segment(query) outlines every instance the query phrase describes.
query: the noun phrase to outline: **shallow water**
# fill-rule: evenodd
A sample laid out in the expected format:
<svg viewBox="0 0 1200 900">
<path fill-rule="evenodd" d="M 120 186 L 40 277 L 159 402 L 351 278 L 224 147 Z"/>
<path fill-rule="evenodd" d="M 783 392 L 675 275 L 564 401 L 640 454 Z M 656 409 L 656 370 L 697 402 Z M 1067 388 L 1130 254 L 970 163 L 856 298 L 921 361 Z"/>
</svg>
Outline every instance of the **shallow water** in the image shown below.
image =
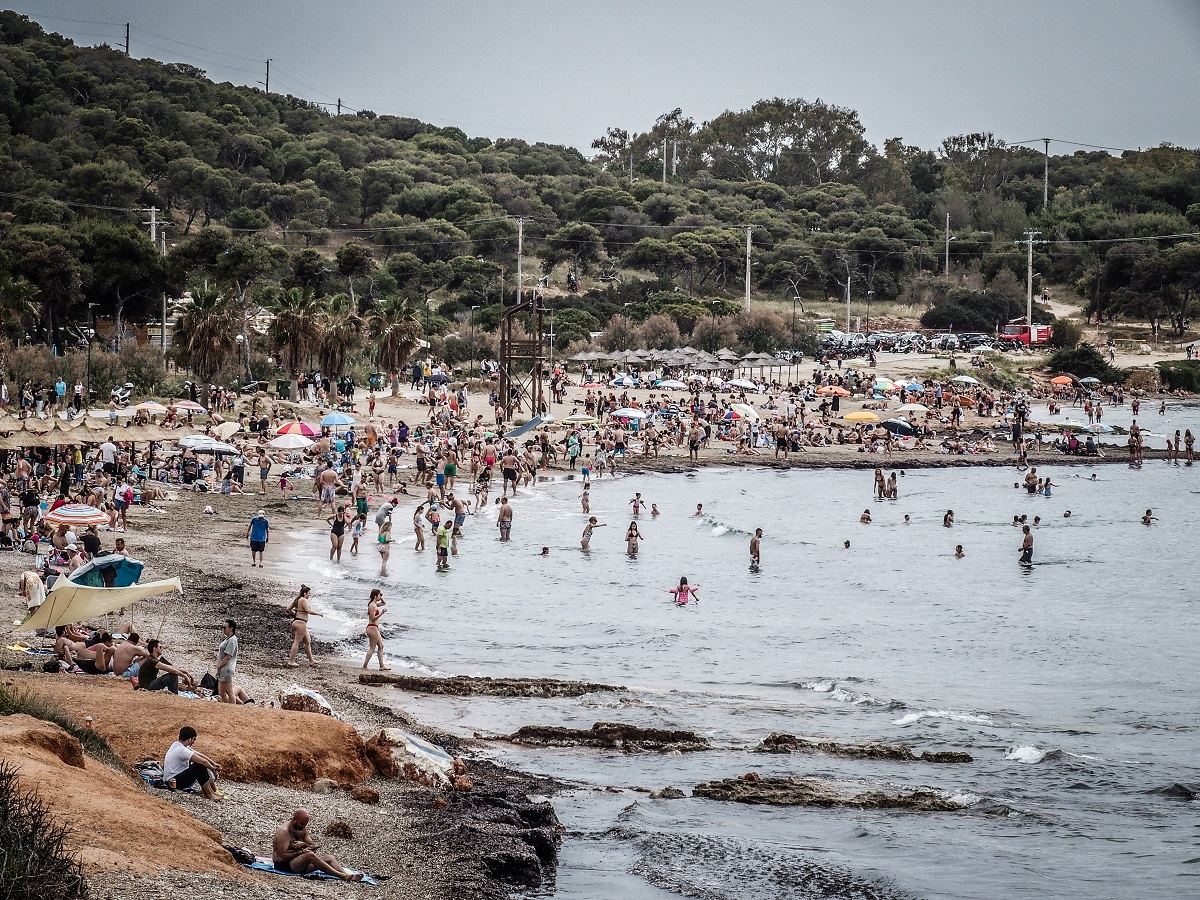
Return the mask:
<svg viewBox="0 0 1200 900">
<path fill-rule="evenodd" d="M 567 829 L 556 890 L 563 897 L 1148 897 L 1192 896 L 1200 870 L 1199 803 L 1169 795 L 1172 784 L 1200 786 L 1200 735 L 1194 675 L 1200 631 L 1194 525 L 1200 504 L 1200 471 L 1152 462 L 1136 472 L 1123 466 L 1047 467 L 1057 487 L 1050 499 L 1014 490 L 1012 469 L 919 470 L 900 477 L 898 502 L 873 502 L 870 471 L 709 469 L 693 475 L 638 475 L 593 485 L 592 510 L 603 523 L 586 555 L 577 546 L 583 525 L 577 481 L 541 485 L 517 499 L 512 544 L 498 543 L 493 514 L 472 518 L 450 573 L 435 574 L 433 552 L 413 554 L 407 515 L 396 523 L 386 636 L 393 664 L 424 672 L 584 679 L 626 685 L 632 690 L 556 701 L 425 697 L 380 690 L 419 718 L 458 732 L 508 733 L 527 723 L 586 727 L 600 720 L 697 730 L 720 749 L 681 756 L 533 749 L 490 743 L 488 752 L 510 765 L 579 782 L 580 790 L 554 800 Z M 957 813 L 924 813 L 760 807 L 701 800 L 651 801 L 645 795 L 596 793 L 595 786 L 681 787 L 749 772 L 821 776 L 870 789 L 933 788 L 962 803 Z M 318 530 L 295 536 L 304 551 L 297 577 L 317 585 L 318 636 L 360 634 L 366 593 L 380 583 L 375 545 L 338 566 L 322 560 L 326 537 Z M 976 761 L 961 766 L 747 753 L 773 730 L 834 741 L 883 740 L 926 750 L 967 750 Z M 639 559 L 626 557 L 622 538 L 635 490 L 662 509 L 661 517 L 639 516 L 645 537 Z M 1033 567 L 1018 566 L 1019 531 L 1008 523 L 1021 513 L 1041 516 Z M 665 591 L 684 573 L 699 587 L 701 603 L 679 608 Z M 755 527 L 765 528 L 762 571 L 748 571 L 748 539 Z M 1147 528 L 1138 519 L 1149 506 L 1162 521 Z M 947 507 L 956 511 L 953 529 L 941 525 Z M 876 522 L 858 524 L 867 506 Z"/>
</svg>

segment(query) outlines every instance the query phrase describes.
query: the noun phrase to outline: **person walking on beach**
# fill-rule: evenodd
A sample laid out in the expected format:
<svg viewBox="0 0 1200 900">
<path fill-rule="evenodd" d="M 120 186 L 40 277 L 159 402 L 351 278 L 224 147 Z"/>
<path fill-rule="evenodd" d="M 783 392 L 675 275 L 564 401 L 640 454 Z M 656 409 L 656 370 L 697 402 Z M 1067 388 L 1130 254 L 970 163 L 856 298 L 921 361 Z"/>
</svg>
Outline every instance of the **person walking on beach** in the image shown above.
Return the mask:
<svg viewBox="0 0 1200 900">
<path fill-rule="evenodd" d="M 238 702 L 234 681 L 238 651 L 238 640 L 236 634 L 236 621 L 227 618 L 222 626 L 223 638 L 218 647 L 217 679 L 218 683 L 219 698 L 221 702 L 234 704 Z"/>
<path fill-rule="evenodd" d="M 594 529 L 600 527 L 606 527 L 605 524 L 598 523 L 596 516 L 591 516 L 588 521 L 583 530 L 581 541 L 581 546 L 584 551 L 590 550 L 590 541 L 593 535 Z"/>
<path fill-rule="evenodd" d="M 260 477 L 260 494 L 265 495 L 267 492 L 267 482 L 271 468 L 271 459 L 265 448 L 259 450 L 257 461 Z"/>
<path fill-rule="evenodd" d="M 639 550 L 639 542 L 643 537 L 639 529 L 636 521 L 631 521 L 626 533 L 625 537 L 627 544 L 627 554 L 631 557 L 637 557 Z"/>
<path fill-rule="evenodd" d="M 312 610 L 308 600 L 312 589 L 308 586 L 302 584 L 298 595 L 287 608 L 286 613 L 291 616 L 290 626 L 293 633 L 293 639 L 287 662 L 287 668 L 299 667 L 295 660 L 298 651 L 303 644 L 310 666 L 316 663 L 312 653 L 311 638 L 308 628 L 308 622 L 311 615 L 323 616 L 323 614 Z"/>
<path fill-rule="evenodd" d="M 339 484 L 339 479 L 332 468 L 326 468 L 317 475 L 315 486 L 319 496 L 318 510 L 317 514 L 319 518 L 326 503 L 330 506 L 331 512 L 335 509 L 336 490 Z"/>
<path fill-rule="evenodd" d="M 413 524 L 416 540 L 414 549 L 418 551 L 425 549 L 425 532 L 423 523 L 425 504 L 420 504 L 413 513 Z M 387 525 L 390 533 L 390 524 Z"/>
<path fill-rule="evenodd" d="M 763 535 L 763 529 L 758 527 L 750 541 L 749 549 L 752 567 L 757 568 L 760 563 L 760 546 Z"/>
<path fill-rule="evenodd" d="M 362 668 L 367 669 L 373 655 L 377 655 L 380 671 L 387 671 L 391 669 L 384 664 L 384 650 L 379 623 L 386 609 L 381 589 L 372 589 L 367 608 L 368 622 L 364 630 L 369 642 L 368 650 Z"/>
<path fill-rule="evenodd" d="M 263 568 L 263 557 L 266 545 L 269 541 L 269 532 L 270 524 L 264 510 L 260 509 L 250 521 L 246 535 L 249 541 L 252 557 L 252 568 L 257 563 L 258 567 Z"/>
<path fill-rule="evenodd" d="M 509 542 L 513 516 L 513 511 L 507 497 L 502 497 L 500 501 L 500 505 L 497 524 L 500 532 L 500 540 L 503 542 Z"/>
<path fill-rule="evenodd" d="M 377 539 L 381 561 L 380 577 L 388 577 L 387 567 L 390 556 L 390 546 L 393 541 L 391 534 L 392 521 L 390 515 L 385 521 L 381 528 Z M 421 533 L 423 538 L 423 529 Z"/>
<path fill-rule="evenodd" d="M 451 541 L 451 532 L 449 522 L 443 521 L 440 525 L 435 534 L 436 551 L 436 571 L 445 571 L 449 569 L 449 553 Z"/>
<path fill-rule="evenodd" d="M 1020 564 L 1032 564 L 1032 560 L 1034 545 L 1034 540 L 1031 527 L 1027 525 L 1022 526 L 1023 536 L 1019 561 Z"/>
</svg>

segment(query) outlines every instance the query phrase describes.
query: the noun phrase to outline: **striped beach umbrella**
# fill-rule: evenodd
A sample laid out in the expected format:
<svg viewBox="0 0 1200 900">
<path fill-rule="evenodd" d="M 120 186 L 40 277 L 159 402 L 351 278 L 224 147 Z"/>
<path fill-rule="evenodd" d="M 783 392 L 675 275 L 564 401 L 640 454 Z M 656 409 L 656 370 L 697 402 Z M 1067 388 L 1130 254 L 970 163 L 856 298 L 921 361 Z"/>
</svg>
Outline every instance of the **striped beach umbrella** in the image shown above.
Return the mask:
<svg viewBox="0 0 1200 900">
<path fill-rule="evenodd" d="M 145 401 L 136 405 L 133 409 L 153 414 L 165 414 L 168 410 L 166 406 L 153 400 Z"/>
<path fill-rule="evenodd" d="M 206 408 L 195 402 L 190 400 L 181 400 L 172 404 L 172 408 L 179 410 L 196 414 L 204 414 L 207 412 Z"/>
<path fill-rule="evenodd" d="M 47 514 L 43 520 L 49 524 L 57 526 L 65 524 L 71 527 L 85 527 L 91 525 L 108 524 L 109 516 L 104 512 L 86 504 L 65 504 Z"/>
<path fill-rule="evenodd" d="M 291 434 L 300 435 L 309 438 L 313 438 L 318 436 L 318 431 L 306 423 L 298 420 L 286 423 L 278 428 L 277 433 L 279 435 Z"/>
</svg>

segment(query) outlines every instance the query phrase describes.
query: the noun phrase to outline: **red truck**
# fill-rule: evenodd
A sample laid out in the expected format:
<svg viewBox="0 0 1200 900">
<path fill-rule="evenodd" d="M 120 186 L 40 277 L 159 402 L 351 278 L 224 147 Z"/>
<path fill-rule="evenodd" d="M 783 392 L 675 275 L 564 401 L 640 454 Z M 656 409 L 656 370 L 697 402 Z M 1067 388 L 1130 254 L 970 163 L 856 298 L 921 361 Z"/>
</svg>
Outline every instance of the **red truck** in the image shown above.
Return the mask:
<svg viewBox="0 0 1200 900">
<path fill-rule="evenodd" d="M 1011 321 L 1000 329 L 997 340 L 1015 349 L 1019 347 L 1043 346 L 1047 344 L 1052 334 L 1052 326 L 1035 324 L 1031 326 L 1025 316 Z"/>
</svg>

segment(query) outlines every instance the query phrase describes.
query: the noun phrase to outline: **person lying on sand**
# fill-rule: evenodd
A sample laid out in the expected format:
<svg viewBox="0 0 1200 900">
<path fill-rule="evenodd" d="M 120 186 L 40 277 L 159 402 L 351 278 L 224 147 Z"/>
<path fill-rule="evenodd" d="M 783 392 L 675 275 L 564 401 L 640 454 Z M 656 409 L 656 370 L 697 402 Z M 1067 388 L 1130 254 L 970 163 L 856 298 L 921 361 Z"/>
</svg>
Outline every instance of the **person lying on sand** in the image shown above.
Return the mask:
<svg viewBox="0 0 1200 900">
<path fill-rule="evenodd" d="M 345 881 L 360 882 L 363 878 L 363 873 L 351 873 L 342 867 L 330 853 L 318 853 L 318 847 L 312 842 L 307 829 L 310 817 L 306 809 L 296 809 L 290 820 L 278 828 L 273 841 L 272 858 L 274 867 L 281 871 L 307 875 L 315 871 L 327 872 Z"/>
</svg>

